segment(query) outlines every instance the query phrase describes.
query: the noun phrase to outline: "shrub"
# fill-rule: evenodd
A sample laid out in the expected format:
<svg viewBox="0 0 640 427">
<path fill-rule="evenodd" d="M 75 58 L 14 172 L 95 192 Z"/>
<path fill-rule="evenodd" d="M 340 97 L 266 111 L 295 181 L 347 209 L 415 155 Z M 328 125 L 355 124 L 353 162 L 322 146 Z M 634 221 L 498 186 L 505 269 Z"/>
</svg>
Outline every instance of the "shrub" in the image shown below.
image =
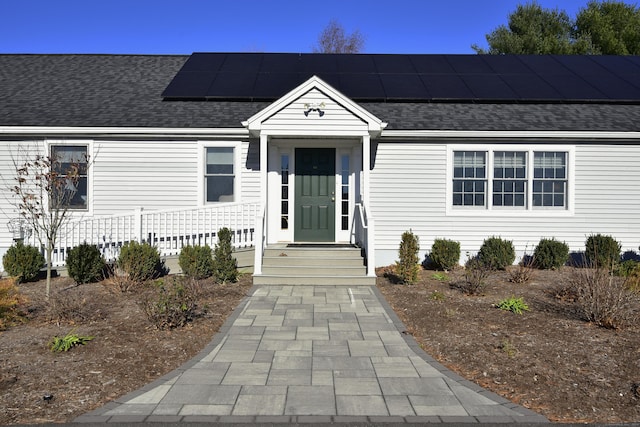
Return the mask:
<svg viewBox="0 0 640 427">
<path fill-rule="evenodd" d="M 534 274 L 533 266 L 534 262 L 534 258 L 525 254 L 522 259 L 515 268 L 509 270 L 509 281 L 513 283 L 523 284 L 529 282 L 533 278 Z"/>
<path fill-rule="evenodd" d="M 105 261 L 99 249 L 94 245 L 83 243 L 69 251 L 66 262 L 67 270 L 70 277 L 78 284 L 90 283 L 98 280 L 103 277 L 103 273 L 105 266 Z"/>
<path fill-rule="evenodd" d="M 615 269 L 620 261 L 621 244 L 611 236 L 598 234 L 596 235 L 588 236 L 585 246 L 585 255 L 588 266 L 596 268 L 601 267 L 613 270 Z"/>
<path fill-rule="evenodd" d="M 237 261 L 233 256 L 233 250 L 231 242 L 232 234 L 231 230 L 227 228 L 221 228 L 218 233 L 218 242 L 215 247 L 213 258 L 213 273 L 218 283 L 236 282 L 238 277 Z"/>
<path fill-rule="evenodd" d="M 640 262 L 632 260 L 628 260 L 621 263 L 617 271 L 618 275 L 624 278 L 625 282 L 625 286 L 630 290 L 636 292 L 640 292 Z"/>
<path fill-rule="evenodd" d="M 502 300 L 498 303 L 497 307 L 501 309 L 506 311 L 510 311 L 516 314 L 521 314 L 525 311 L 528 311 L 529 309 L 528 305 L 525 303 L 523 297 L 517 298 L 511 297 Z"/>
<path fill-rule="evenodd" d="M 18 283 L 32 280 L 37 277 L 40 271 L 45 265 L 45 261 L 44 257 L 36 247 L 25 245 L 20 241 L 18 241 L 8 249 L 3 258 L 3 265 L 6 272 L 10 275 L 16 278 Z"/>
<path fill-rule="evenodd" d="M 147 243 L 139 243 L 132 241 L 125 244 L 121 249 L 117 262 L 117 267 L 122 270 L 131 281 L 135 283 L 140 283 L 151 279 L 160 274 L 161 266 L 161 262 L 159 253 L 157 249 Z"/>
<path fill-rule="evenodd" d="M 197 314 L 197 293 L 192 281 L 184 277 L 172 276 L 166 279 L 160 279 L 151 285 L 150 289 L 143 296 L 140 302 L 141 308 L 151 323 L 158 329 L 168 329 L 183 326 L 192 320 Z"/>
<path fill-rule="evenodd" d="M 504 270 L 507 266 L 512 265 L 515 259 L 515 250 L 512 242 L 495 236 L 485 239 L 478 254 L 478 260 L 488 268 L 498 270 Z"/>
<path fill-rule="evenodd" d="M 19 289 L 16 285 L 15 279 L 11 278 L 4 279 L 0 279 L 0 332 L 10 325 L 22 319 L 22 313 L 20 313 L 19 306 L 26 302 L 26 298 L 20 294 Z"/>
<path fill-rule="evenodd" d="M 409 230 L 402 234 L 401 241 L 399 248 L 399 261 L 397 261 L 395 271 L 401 283 L 408 284 L 412 284 L 417 281 L 420 268 L 418 255 L 419 249 L 419 244 L 418 237 Z"/>
<path fill-rule="evenodd" d="M 210 277 L 213 273 L 214 265 L 211 248 L 207 245 L 203 246 L 187 246 L 182 249 L 179 256 L 179 265 L 184 274 L 195 279 L 202 279 Z"/>
<path fill-rule="evenodd" d="M 452 269 L 459 264 L 460 256 L 460 242 L 444 239 L 436 239 L 433 244 L 431 249 L 430 258 L 435 267 L 442 270 L 447 271 Z"/>
<path fill-rule="evenodd" d="M 488 278 L 492 270 L 484 263 L 480 261 L 478 257 L 468 257 L 468 258 L 465 264 L 465 275 L 464 273 L 465 281 L 460 285 L 463 291 L 470 295 L 480 294 L 484 288 L 486 284 L 485 280 Z"/>
<path fill-rule="evenodd" d="M 612 275 L 607 268 L 585 268 L 575 270 L 570 282 L 570 290 L 575 296 L 581 314 L 584 319 L 606 328 L 617 329 L 636 324 L 638 317 L 637 307 L 640 303 L 638 295 L 628 289 L 623 278 Z"/>
<path fill-rule="evenodd" d="M 534 250 L 534 261 L 537 268 L 544 269 L 557 269 L 565 265 L 569 258 L 569 248 L 567 244 L 553 239 L 548 239 L 542 238 Z"/>
</svg>

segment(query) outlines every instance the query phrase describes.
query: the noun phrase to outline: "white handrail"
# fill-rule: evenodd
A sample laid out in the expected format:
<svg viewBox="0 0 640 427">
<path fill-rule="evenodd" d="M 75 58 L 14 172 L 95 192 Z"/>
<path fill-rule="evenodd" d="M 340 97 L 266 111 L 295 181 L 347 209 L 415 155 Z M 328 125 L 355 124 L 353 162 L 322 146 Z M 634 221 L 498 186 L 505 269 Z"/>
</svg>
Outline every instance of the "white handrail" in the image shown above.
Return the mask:
<svg viewBox="0 0 640 427">
<path fill-rule="evenodd" d="M 364 249 L 367 261 L 367 276 L 375 277 L 375 244 L 374 240 L 375 232 L 375 221 L 370 215 L 364 203 L 356 203 L 356 207 L 358 211 L 359 223 L 354 230 L 356 242 Z"/>
<path fill-rule="evenodd" d="M 84 242 L 98 246 L 108 262 L 116 259 L 122 246 L 129 241 L 146 242 L 157 247 L 161 256 L 177 255 L 185 245 L 207 245 L 214 247 L 217 242 L 217 234 L 220 229 L 226 227 L 232 231 L 232 245 L 236 248 L 250 247 L 255 245 L 256 236 L 261 236 L 256 229 L 256 218 L 259 212 L 264 209 L 259 202 L 247 202 L 243 203 L 227 203 L 195 208 L 186 208 L 158 211 L 145 211 L 139 208 L 133 213 L 83 219 L 71 221 L 61 227 L 52 260 L 52 266 L 61 266 L 65 264 L 68 251 Z M 29 236 L 29 244 L 39 246 L 37 236 Z"/>
</svg>

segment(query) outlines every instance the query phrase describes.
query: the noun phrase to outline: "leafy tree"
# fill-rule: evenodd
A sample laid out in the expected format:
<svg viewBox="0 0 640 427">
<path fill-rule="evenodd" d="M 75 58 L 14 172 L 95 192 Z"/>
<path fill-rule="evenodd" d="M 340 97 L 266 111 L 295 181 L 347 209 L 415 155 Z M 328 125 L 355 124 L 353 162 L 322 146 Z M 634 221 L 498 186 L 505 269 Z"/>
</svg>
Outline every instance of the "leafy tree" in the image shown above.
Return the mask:
<svg viewBox="0 0 640 427">
<path fill-rule="evenodd" d="M 312 47 L 313 53 L 358 53 L 363 50 L 365 41 L 364 36 L 357 30 L 350 34 L 346 34 L 343 26 L 335 20 L 331 20 L 318 37 L 317 44 Z"/>
<path fill-rule="evenodd" d="M 60 159 L 53 155 L 45 155 L 31 152 L 26 149 L 21 149 L 17 158 L 13 158 L 16 172 L 14 185 L 9 188 L 14 197 L 14 204 L 20 215 L 26 222 L 46 252 L 46 298 L 50 296 L 52 261 L 52 256 L 60 228 L 69 220 L 68 216 L 70 205 L 76 193 L 82 174 L 86 174 L 89 159 L 85 157 L 78 159 Z"/>
<path fill-rule="evenodd" d="M 615 55 L 640 55 L 640 8 L 634 5 L 630 5 L 617 1 L 607 1 L 601 2 L 593 0 L 578 12 L 575 25 L 577 34 L 581 37 L 589 40 L 594 54 Z"/>
<path fill-rule="evenodd" d="M 618 54 L 623 55 L 640 53 L 640 9 L 636 6 L 628 5 L 623 2 L 611 0 L 603 1 L 591 0 L 586 7 L 581 9 L 574 20 L 564 10 L 543 8 L 535 1 L 517 6 L 516 10 L 509 15 L 507 25 L 501 25 L 486 36 L 489 47 L 485 49 L 475 44 L 471 46 L 478 54 Z"/>
</svg>

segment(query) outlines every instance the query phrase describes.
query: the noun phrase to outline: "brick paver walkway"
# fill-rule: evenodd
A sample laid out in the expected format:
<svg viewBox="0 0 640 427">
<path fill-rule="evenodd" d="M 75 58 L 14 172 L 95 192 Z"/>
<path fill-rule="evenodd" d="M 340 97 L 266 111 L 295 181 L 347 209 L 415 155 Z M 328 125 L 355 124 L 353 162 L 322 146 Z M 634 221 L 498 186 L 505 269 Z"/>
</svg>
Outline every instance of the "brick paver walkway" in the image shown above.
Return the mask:
<svg viewBox="0 0 640 427">
<path fill-rule="evenodd" d="M 547 422 L 545 418 L 487 391 L 451 372 L 422 352 L 413 339 L 401 333 L 404 327 L 374 286 L 263 286 L 254 288 L 205 351 L 184 366 L 138 391 L 78 418 L 75 422 L 141 422 L 145 421 L 186 422 L 329 422 L 352 421 L 381 422 Z"/>
</svg>

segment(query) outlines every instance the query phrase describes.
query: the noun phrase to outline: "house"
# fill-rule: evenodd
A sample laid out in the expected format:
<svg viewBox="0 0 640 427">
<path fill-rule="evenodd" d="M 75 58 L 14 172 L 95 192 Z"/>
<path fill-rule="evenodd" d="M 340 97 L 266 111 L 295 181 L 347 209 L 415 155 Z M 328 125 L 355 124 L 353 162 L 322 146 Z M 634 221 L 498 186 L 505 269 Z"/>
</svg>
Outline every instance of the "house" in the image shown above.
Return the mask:
<svg viewBox="0 0 640 427">
<path fill-rule="evenodd" d="M 188 56 L 94 55 L 0 55 L 0 172 L 2 179 L 0 214 L 0 256 L 22 230 L 8 188 L 15 174 L 14 159 L 26 148 L 70 156 L 89 155 L 91 163 L 74 200 L 73 221 L 60 240 L 56 262 L 63 263 L 65 249 L 86 240 L 98 244 L 106 253 L 131 238 L 152 241 L 166 254 L 177 253 L 182 245 L 202 242 L 214 244 L 215 230 L 223 224 L 236 232 L 236 247 L 258 248 L 252 259 L 260 276 L 263 249 L 277 244 L 314 243 L 356 243 L 363 247 L 370 277 L 375 267 L 394 263 L 401 234 L 410 229 L 419 236 L 423 257 L 436 237 L 460 241 L 462 253 L 475 254 L 486 237 L 497 235 L 513 241 L 519 256 L 531 251 L 542 237 L 554 237 L 567 243 L 572 251 L 582 251 L 588 234 L 611 234 L 629 251 L 638 250 L 640 236 L 640 56 L 536 56 L 223 53 L 198 53 Z"/>
</svg>

